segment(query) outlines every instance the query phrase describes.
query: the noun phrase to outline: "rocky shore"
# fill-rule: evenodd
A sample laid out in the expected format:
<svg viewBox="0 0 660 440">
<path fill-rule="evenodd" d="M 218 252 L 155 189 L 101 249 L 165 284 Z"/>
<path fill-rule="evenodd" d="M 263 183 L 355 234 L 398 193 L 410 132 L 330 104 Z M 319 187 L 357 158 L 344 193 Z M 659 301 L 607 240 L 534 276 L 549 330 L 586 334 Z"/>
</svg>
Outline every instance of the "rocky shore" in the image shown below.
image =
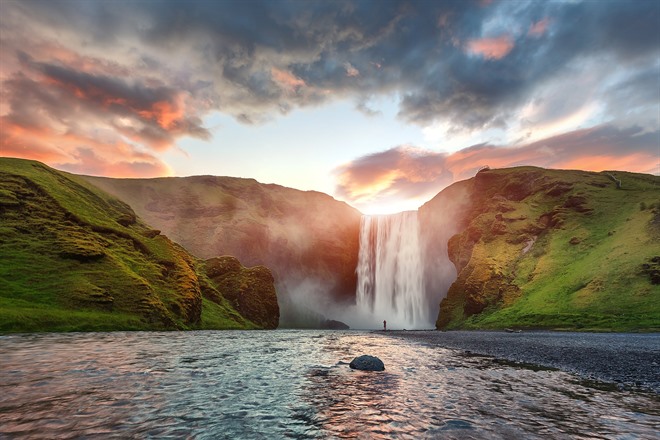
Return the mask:
<svg viewBox="0 0 660 440">
<path fill-rule="evenodd" d="M 438 347 L 461 350 L 469 354 L 477 354 L 491 356 L 507 361 L 537 365 L 557 369 L 576 374 L 584 379 L 603 381 L 617 384 L 622 387 L 648 390 L 660 395 L 660 333 L 588 333 L 533 331 L 518 333 L 498 331 L 389 331 L 384 334 L 392 337 L 403 338 Z"/>
</svg>

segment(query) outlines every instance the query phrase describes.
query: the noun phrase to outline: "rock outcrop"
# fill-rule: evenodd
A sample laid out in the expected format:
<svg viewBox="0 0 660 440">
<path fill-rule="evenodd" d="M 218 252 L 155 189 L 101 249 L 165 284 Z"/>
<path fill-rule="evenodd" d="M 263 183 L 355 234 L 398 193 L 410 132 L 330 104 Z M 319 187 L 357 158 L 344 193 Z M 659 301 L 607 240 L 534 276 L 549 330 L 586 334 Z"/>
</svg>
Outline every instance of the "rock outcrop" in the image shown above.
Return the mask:
<svg viewBox="0 0 660 440">
<path fill-rule="evenodd" d="M 204 267 L 207 275 L 218 290 L 240 314 L 259 326 L 268 329 L 277 328 L 280 314 L 272 275 L 269 269 L 263 266 L 259 266 L 248 268 L 244 267 L 236 258 L 229 256 L 224 256 L 206 260 Z"/>
</svg>

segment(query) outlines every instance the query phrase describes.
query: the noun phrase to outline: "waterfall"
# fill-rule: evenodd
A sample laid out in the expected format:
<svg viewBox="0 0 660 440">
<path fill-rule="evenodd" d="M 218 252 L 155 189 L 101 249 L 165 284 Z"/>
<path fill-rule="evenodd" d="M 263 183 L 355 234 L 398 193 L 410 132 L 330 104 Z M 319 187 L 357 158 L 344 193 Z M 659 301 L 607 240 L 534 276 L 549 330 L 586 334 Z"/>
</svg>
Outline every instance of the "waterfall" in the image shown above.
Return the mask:
<svg viewBox="0 0 660 440">
<path fill-rule="evenodd" d="M 387 320 L 388 328 L 395 329 L 429 328 L 433 326 L 428 320 L 428 313 L 425 309 L 424 290 L 424 270 L 419 233 L 419 227 L 416 210 L 385 216 L 363 216 L 361 220 L 360 236 L 359 241 L 360 245 L 357 270 L 358 281 L 357 294 L 357 307 L 367 327 L 382 327 L 382 321 Z"/>
</svg>

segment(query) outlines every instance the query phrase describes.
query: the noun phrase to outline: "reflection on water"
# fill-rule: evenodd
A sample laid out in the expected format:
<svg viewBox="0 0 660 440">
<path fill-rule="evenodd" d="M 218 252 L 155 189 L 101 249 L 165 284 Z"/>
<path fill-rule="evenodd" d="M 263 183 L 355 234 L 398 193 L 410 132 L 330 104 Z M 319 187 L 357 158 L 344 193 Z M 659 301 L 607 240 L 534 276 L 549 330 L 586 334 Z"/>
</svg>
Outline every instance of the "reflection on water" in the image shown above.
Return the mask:
<svg viewBox="0 0 660 440">
<path fill-rule="evenodd" d="M 0 336 L 0 437 L 93 437 L 250 438 L 505 438 L 655 438 L 655 430 L 660 422 L 660 404 L 657 395 L 590 387 L 560 371 L 535 371 L 498 363 L 488 358 L 472 356 L 369 333 L 353 332 L 292 331 L 252 332 L 222 332 L 156 333 L 105 333 Z M 386 364 L 385 372 L 361 372 L 348 369 L 349 360 L 360 354 L 378 355 Z"/>
</svg>

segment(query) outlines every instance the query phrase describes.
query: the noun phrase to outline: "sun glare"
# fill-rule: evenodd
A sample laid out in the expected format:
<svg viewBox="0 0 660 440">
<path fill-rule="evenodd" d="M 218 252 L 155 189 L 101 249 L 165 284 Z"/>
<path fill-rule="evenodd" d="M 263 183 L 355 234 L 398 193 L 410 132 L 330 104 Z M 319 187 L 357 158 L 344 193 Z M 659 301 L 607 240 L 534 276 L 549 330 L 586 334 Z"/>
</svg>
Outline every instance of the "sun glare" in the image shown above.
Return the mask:
<svg viewBox="0 0 660 440">
<path fill-rule="evenodd" d="M 416 210 L 424 203 L 414 199 L 408 200 L 400 200 L 376 203 L 360 205 L 358 208 L 364 215 L 387 215 L 407 211 Z"/>
</svg>

